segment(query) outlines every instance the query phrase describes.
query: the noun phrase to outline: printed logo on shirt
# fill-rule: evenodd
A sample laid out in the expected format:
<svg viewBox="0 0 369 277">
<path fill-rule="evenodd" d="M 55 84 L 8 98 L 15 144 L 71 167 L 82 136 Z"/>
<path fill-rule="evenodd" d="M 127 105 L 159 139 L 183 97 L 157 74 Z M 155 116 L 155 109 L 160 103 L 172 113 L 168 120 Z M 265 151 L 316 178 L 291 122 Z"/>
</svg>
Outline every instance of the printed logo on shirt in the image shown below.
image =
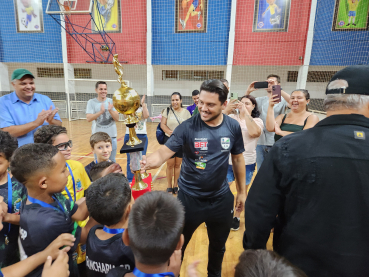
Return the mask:
<svg viewBox="0 0 369 277">
<path fill-rule="evenodd" d="M 208 150 L 208 142 L 206 141 L 202 141 L 196 142 L 195 140 L 194 145 L 195 146 L 193 147 L 198 148 L 201 150 Z"/>
<path fill-rule="evenodd" d="M 222 148 L 227 150 L 230 146 L 230 138 L 226 137 L 222 137 L 224 138 L 221 138 L 221 144 Z"/>
<path fill-rule="evenodd" d="M 77 192 L 83 191 L 83 186 L 82 188 L 81 180 L 79 179 L 77 179 L 76 186 Z"/>
<path fill-rule="evenodd" d="M 20 198 L 19 198 L 14 202 L 13 206 L 13 210 L 15 214 L 19 214 L 20 208 L 22 203 L 22 199 Z"/>
<path fill-rule="evenodd" d="M 20 236 L 22 240 L 25 240 L 27 237 L 27 231 L 23 230 L 25 229 L 20 228 Z"/>
<path fill-rule="evenodd" d="M 110 264 L 106 263 L 103 263 L 91 260 L 87 255 L 86 258 L 86 265 L 89 270 L 98 272 L 106 274 L 113 268 L 115 268 L 115 265 Z M 123 264 L 119 266 L 122 267 L 123 267 L 128 270 L 132 270 L 131 269 L 129 264 Z"/>
<path fill-rule="evenodd" d="M 361 131 L 354 131 L 355 140 L 356 139 L 366 140 L 365 139 L 365 133 Z"/>
<path fill-rule="evenodd" d="M 198 169 L 202 169 L 203 171 L 206 167 L 206 163 L 202 162 L 195 162 L 196 168 Z"/>
<path fill-rule="evenodd" d="M 194 160 L 197 162 L 201 162 L 206 163 L 207 162 L 206 158 L 205 160 L 203 156 L 200 156 L 199 159 Z"/>
</svg>

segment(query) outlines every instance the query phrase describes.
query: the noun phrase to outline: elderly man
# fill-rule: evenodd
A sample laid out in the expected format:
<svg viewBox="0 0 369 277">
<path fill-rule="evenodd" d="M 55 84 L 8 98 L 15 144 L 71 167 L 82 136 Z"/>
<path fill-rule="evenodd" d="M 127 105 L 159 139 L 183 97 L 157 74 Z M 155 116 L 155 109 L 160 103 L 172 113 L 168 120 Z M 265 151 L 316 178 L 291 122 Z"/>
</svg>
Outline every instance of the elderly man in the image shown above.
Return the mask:
<svg viewBox="0 0 369 277">
<path fill-rule="evenodd" d="M 29 143 L 33 143 L 34 132 L 43 125 L 51 124 L 52 125 L 61 125 L 62 123 L 58 114 L 58 110 L 47 96 L 35 93 L 35 88 L 34 77 L 32 73 L 25 69 L 16 69 L 12 74 L 11 79 L 14 90 L 13 92 L 0 98 L 0 127 L 2 130 L 7 132 L 12 136 L 17 138 L 19 146 Z"/>
<path fill-rule="evenodd" d="M 274 250 L 302 269 L 309 276 L 367 276 L 369 268 L 369 242 L 367 233 L 369 228 L 369 80 L 369 65 L 350 66 L 336 73 L 325 90 L 327 95 L 324 104 L 328 117 L 317 124 L 314 128 L 289 135 L 279 140 L 273 147 L 267 156 L 250 190 L 245 206 L 245 230 L 243 244 L 245 249 L 265 248 L 271 230 L 274 226 Z"/>
</svg>

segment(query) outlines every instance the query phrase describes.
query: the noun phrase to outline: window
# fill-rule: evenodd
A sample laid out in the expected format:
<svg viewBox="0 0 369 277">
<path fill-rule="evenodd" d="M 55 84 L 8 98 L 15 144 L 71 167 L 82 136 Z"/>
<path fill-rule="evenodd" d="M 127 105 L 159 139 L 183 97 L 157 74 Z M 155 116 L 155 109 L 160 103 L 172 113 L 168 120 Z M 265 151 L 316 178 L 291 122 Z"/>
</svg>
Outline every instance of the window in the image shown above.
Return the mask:
<svg viewBox="0 0 369 277">
<path fill-rule="evenodd" d="M 192 81 L 202 81 L 210 79 L 220 79 L 224 78 L 224 71 L 218 71 L 196 70 L 163 70 L 162 73 L 162 80 L 167 81 L 175 81 L 179 80 Z"/>
<path fill-rule="evenodd" d="M 333 76 L 336 72 L 337 71 L 309 71 L 308 74 L 307 78 L 307 82 L 329 82 Z M 288 71 L 287 80 L 287 82 L 297 82 L 298 76 L 298 71 Z"/>
<path fill-rule="evenodd" d="M 53 68 L 44 67 L 40 68 L 37 68 L 37 77 L 50 78 L 64 78 L 64 72 L 63 68 Z"/>
<path fill-rule="evenodd" d="M 74 78 L 79 79 L 91 79 L 92 77 L 92 71 L 91 69 L 81 68 L 74 68 Z"/>
</svg>

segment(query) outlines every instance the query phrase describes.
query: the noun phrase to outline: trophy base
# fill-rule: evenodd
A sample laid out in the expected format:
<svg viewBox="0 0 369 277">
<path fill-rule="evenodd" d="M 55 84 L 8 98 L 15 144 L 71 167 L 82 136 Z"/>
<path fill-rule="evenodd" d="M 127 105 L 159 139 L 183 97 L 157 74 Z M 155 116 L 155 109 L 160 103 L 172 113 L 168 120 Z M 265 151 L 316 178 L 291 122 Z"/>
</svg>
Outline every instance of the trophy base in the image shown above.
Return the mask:
<svg viewBox="0 0 369 277">
<path fill-rule="evenodd" d="M 128 145 L 125 143 L 120 150 L 121 155 L 123 153 L 139 152 L 144 150 L 144 145 L 145 147 L 146 139 L 144 138 L 139 139 L 142 141 L 140 144 L 132 146 Z"/>
<path fill-rule="evenodd" d="M 145 189 L 137 191 L 136 192 L 133 188 L 132 191 L 132 195 L 134 199 L 136 199 L 142 195 L 148 192 L 152 191 L 152 178 L 151 173 L 149 173 L 147 178 L 143 179 L 142 181 L 146 183 L 148 185 Z M 131 186 L 131 189 L 135 184 L 135 178 L 133 178 Z"/>
</svg>

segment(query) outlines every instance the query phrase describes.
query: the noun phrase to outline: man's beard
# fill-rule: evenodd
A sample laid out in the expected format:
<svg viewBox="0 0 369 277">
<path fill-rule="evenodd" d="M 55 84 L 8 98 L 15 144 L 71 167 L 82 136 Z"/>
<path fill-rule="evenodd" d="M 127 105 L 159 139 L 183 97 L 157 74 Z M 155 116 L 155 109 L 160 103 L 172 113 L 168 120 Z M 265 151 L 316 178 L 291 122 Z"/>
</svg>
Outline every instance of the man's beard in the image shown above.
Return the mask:
<svg viewBox="0 0 369 277">
<path fill-rule="evenodd" d="M 205 120 L 201 118 L 204 122 L 214 121 L 212 120 L 214 120 L 222 114 L 222 110 L 220 110 L 220 112 L 212 117 L 208 119 Z M 201 115 L 201 110 L 200 113 Z"/>
</svg>

